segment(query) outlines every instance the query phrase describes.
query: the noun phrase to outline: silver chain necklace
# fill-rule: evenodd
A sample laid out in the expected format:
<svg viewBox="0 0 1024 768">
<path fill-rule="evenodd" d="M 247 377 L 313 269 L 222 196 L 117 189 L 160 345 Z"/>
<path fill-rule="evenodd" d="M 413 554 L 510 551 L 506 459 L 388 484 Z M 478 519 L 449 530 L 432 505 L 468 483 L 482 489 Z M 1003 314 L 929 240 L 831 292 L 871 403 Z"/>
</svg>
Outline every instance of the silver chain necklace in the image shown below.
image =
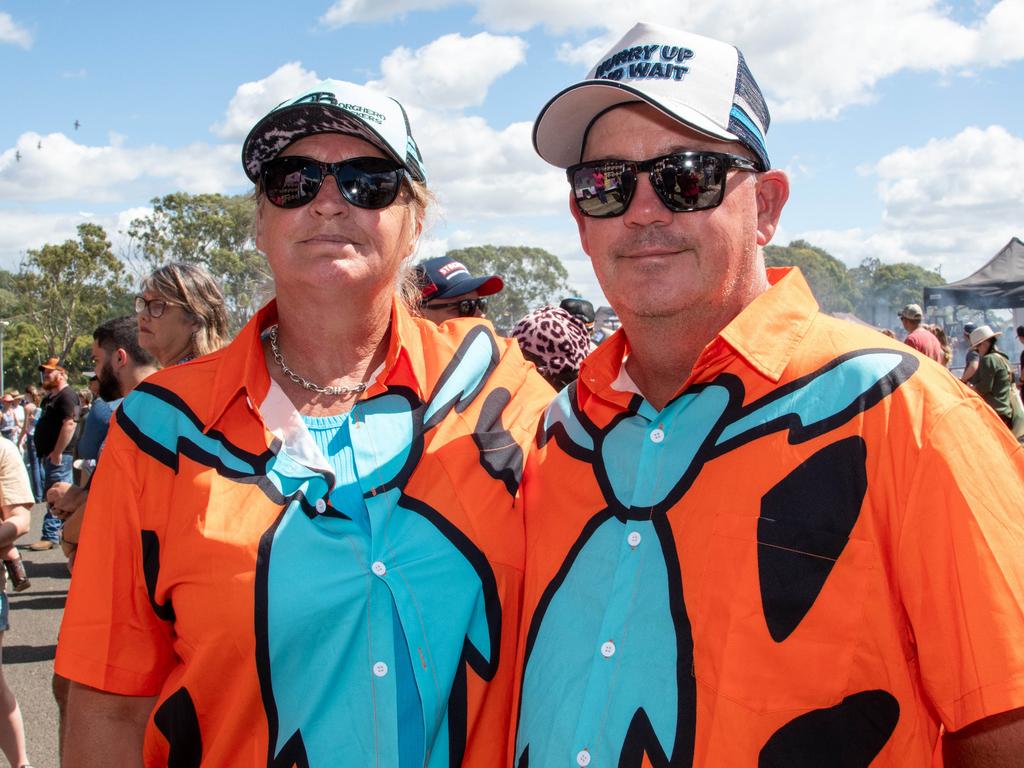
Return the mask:
<svg viewBox="0 0 1024 768">
<path fill-rule="evenodd" d="M 362 393 L 367 387 L 367 383 L 363 382 L 353 386 L 320 386 L 306 379 L 292 371 L 285 363 L 278 345 L 278 325 L 274 324 L 269 330 L 269 336 L 271 349 L 276 362 L 288 378 L 305 389 L 321 394 L 332 395 L 350 395 Z"/>
</svg>

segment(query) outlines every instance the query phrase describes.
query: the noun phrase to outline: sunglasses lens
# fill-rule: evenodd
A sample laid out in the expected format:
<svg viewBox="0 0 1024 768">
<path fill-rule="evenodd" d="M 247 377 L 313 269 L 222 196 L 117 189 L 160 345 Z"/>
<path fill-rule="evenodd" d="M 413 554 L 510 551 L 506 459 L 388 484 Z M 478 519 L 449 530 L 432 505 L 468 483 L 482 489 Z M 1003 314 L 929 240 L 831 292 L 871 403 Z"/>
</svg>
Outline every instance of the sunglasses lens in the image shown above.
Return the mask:
<svg viewBox="0 0 1024 768">
<path fill-rule="evenodd" d="M 368 209 L 378 209 L 386 207 L 394 201 L 399 190 L 402 176 L 401 169 L 392 161 L 383 158 L 361 157 L 344 162 L 338 169 L 336 176 L 343 195 L 351 204 Z"/>
<path fill-rule="evenodd" d="M 635 177 L 625 163 L 607 162 L 584 163 L 571 169 L 570 181 L 577 206 L 584 215 L 601 218 L 622 215 L 628 206 L 635 182 Z"/>
<path fill-rule="evenodd" d="M 721 203 L 724 193 L 724 183 L 726 168 L 722 158 L 718 155 L 701 153 L 689 153 L 666 157 L 655 164 L 650 170 L 651 182 L 664 204 L 671 210 L 678 212 L 703 210 L 715 207 Z"/>
<path fill-rule="evenodd" d="M 263 165 L 263 190 L 268 199 L 273 205 L 284 208 L 293 208 L 302 206 L 313 200 L 318 192 L 323 180 L 323 174 L 319 163 L 299 156 L 277 157 Z"/>
</svg>

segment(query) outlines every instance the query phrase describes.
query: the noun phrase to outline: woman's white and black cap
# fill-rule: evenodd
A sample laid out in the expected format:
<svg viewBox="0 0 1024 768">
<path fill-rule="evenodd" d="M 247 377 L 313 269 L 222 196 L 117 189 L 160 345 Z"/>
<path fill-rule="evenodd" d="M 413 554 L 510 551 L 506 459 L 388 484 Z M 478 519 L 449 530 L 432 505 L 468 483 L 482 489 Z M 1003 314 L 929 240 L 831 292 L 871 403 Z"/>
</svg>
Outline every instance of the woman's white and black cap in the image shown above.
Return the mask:
<svg viewBox="0 0 1024 768">
<path fill-rule="evenodd" d="M 549 101 L 541 111 L 534 125 L 533 144 L 541 158 L 558 167 L 565 168 L 581 161 L 587 133 L 596 119 L 612 108 L 630 103 L 645 102 L 683 124 L 711 137 L 741 143 L 753 152 L 763 171 L 771 167 L 765 142 L 770 116 L 765 100 L 740 51 L 733 46 L 713 39 L 664 26 L 641 22 L 635 26 L 601 58 L 582 81 L 566 88 Z"/>
<path fill-rule="evenodd" d="M 303 137 L 324 133 L 342 133 L 362 138 L 381 149 L 386 155 L 403 165 L 413 179 L 424 182 L 426 174 L 421 154 L 413 137 L 406 111 L 397 100 L 360 85 L 336 80 L 325 80 L 309 90 L 276 106 L 251 129 L 243 144 L 242 161 L 246 176 L 255 183 L 258 179 L 264 163 L 274 158 L 287 146 Z"/>
</svg>

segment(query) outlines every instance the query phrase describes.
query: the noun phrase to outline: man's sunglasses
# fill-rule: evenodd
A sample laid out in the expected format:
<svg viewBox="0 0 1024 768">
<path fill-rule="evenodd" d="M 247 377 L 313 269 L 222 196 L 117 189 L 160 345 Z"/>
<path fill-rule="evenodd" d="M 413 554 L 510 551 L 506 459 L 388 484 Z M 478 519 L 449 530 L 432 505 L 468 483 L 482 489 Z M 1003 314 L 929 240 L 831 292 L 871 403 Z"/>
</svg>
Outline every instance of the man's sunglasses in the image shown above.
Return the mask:
<svg viewBox="0 0 1024 768">
<path fill-rule="evenodd" d="M 623 215 L 629 206 L 637 186 L 639 174 L 646 172 L 658 197 L 669 210 L 676 212 L 707 210 L 719 206 L 724 198 L 728 170 L 732 168 L 757 172 L 761 170 L 753 160 L 729 154 L 706 151 L 674 153 L 638 162 L 612 159 L 596 160 L 573 165 L 567 169 L 567 175 L 578 210 L 584 215 L 597 218 L 609 218 Z"/>
<path fill-rule="evenodd" d="M 159 298 L 147 299 L 142 296 L 136 296 L 134 300 L 134 309 L 136 314 L 140 314 L 146 310 L 150 317 L 155 319 L 162 316 L 167 306 L 172 305 L 184 306 L 179 303 Z"/>
<path fill-rule="evenodd" d="M 458 307 L 458 317 L 471 317 L 476 315 L 477 309 L 482 314 L 486 312 L 487 306 L 487 298 L 472 298 L 458 301 L 440 304 L 434 303 L 429 303 L 425 305 L 431 309 L 445 309 Z"/>
<path fill-rule="evenodd" d="M 263 193 L 273 205 L 283 208 L 298 208 L 313 201 L 327 176 L 333 176 L 345 200 L 358 207 L 368 209 L 382 209 L 393 203 L 398 193 L 405 170 L 393 160 L 375 157 L 357 157 L 333 163 L 328 163 L 302 156 L 285 156 L 275 158 L 263 164 L 260 176 Z"/>
</svg>

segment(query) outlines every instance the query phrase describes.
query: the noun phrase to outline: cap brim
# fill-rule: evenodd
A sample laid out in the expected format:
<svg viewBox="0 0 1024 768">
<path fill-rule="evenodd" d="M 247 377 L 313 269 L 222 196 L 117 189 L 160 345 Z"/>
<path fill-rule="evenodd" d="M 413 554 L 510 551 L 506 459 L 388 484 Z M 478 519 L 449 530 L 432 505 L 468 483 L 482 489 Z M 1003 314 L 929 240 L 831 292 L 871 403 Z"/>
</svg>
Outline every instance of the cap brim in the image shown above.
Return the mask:
<svg viewBox="0 0 1024 768">
<path fill-rule="evenodd" d="M 429 301 L 467 294 L 476 291 L 481 297 L 495 294 L 503 290 L 504 284 L 502 278 L 494 275 L 463 280 L 449 286 L 446 290 L 436 293 L 430 297 Z"/>
<path fill-rule="evenodd" d="M 249 133 L 243 145 L 242 156 L 243 167 L 248 178 L 255 184 L 258 180 L 262 165 L 280 154 L 287 146 L 304 137 L 324 133 L 341 133 L 366 140 L 409 171 L 418 181 L 424 181 L 406 163 L 377 131 L 348 112 L 325 103 L 304 103 L 275 110 L 258 122 Z"/>
<path fill-rule="evenodd" d="M 603 80 L 589 80 L 569 86 L 551 99 L 540 112 L 534 126 L 533 141 L 536 151 L 542 158 L 556 167 L 565 168 L 581 161 L 584 140 L 589 127 L 598 116 L 614 107 L 631 103 L 643 102 L 685 125 L 712 138 L 742 144 L 738 137 L 724 130 L 708 117 L 680 102 L 667 98 L 654 99 L 638 90 L 618 82 Z"/>
</svg>

